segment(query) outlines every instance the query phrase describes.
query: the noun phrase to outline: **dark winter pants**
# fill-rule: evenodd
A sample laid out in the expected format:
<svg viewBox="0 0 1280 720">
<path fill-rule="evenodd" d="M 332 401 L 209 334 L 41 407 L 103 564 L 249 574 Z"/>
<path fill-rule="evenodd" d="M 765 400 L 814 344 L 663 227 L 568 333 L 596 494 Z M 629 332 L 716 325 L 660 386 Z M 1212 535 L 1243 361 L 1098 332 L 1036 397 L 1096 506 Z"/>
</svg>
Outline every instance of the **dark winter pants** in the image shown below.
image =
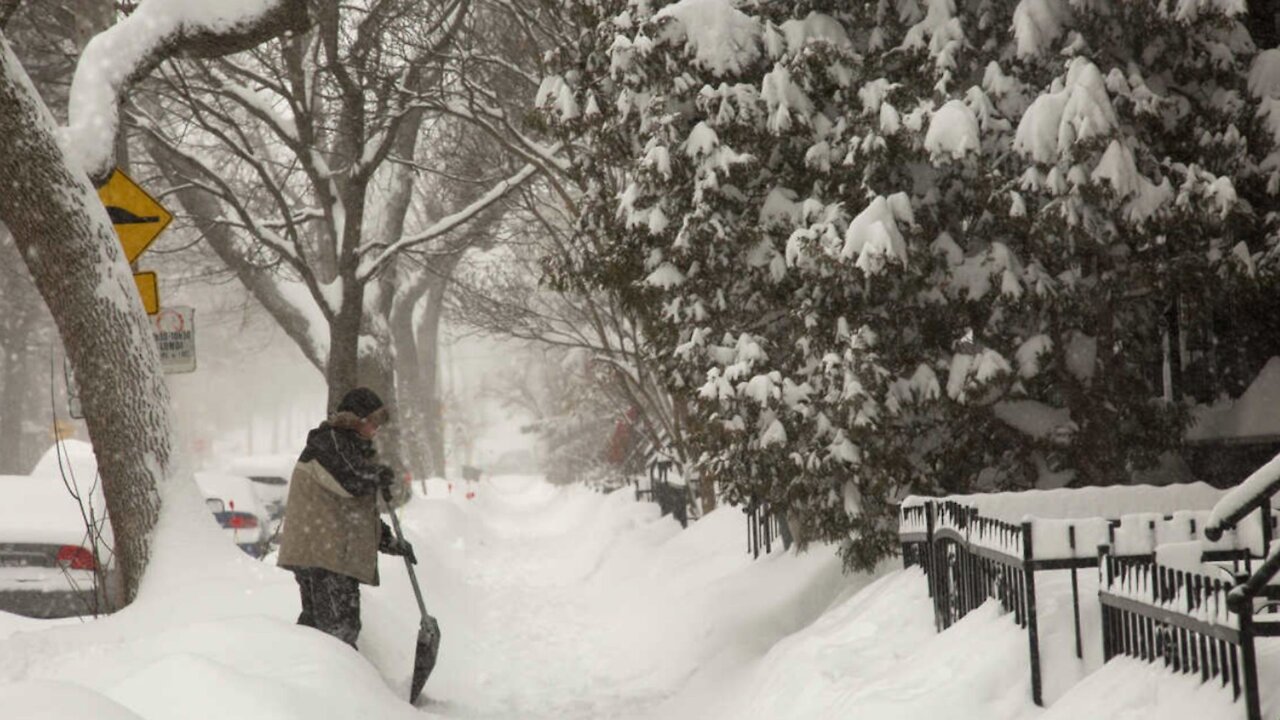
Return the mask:
<svg viewBox="0 0 1280 720">
<path fill-rule="evenodd" d="M 354 647 L 361 628 L 360 611 L 360 595 L 358 581 L 354 578 L 319 568 L 301 568 L 293 570 L 300 589 L 302 611 L 297 620 L 298 625 L 316 628 L 333 636 Z"/>
</svg>

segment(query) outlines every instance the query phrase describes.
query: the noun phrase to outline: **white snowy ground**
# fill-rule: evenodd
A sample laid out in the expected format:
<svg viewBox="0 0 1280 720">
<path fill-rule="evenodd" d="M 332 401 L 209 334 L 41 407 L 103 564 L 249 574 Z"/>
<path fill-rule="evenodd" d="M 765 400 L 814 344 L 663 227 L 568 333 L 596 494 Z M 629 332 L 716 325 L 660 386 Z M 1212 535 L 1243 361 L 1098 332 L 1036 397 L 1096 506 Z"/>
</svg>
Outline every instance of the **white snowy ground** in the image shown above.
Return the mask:
<svg viewBox="0 0 1280 720">
<path fill-rule="evenodd" d="M 801 557 L 780 553 L 752 562 L 746 554 L 743 515 L 734 509 L 719 510 L 685 531 L 625 491 L 604 497 L 579 488 L 554 488 L 532 477 L 505 477 L 483 483 L 472 501 L 437 484 L 401 514 L 418 553 L 429 604 L 444 629 L 441 658 L 419 709 L 402 701 L 412 660 L 417 611 L 398 559 L 384 558 L 382 587 L 366 590 L 361 655 L 319 633 L 294 626 L 296 591 L 290 575 L 236 553 L 204 553 L 199 565 L 145 590 L 141 600 L 113 617 L 95 622 L 35 621 L 0 613 L 0 716 L 17 719 L 196 720 L 231 717 L 291 720 L 398 718 L 703 720 L 707 718 L 1012 719 L 1028 718 L 1169 719 L 1242 718 L 1243 710 L 1226 692 L 1139 662 L 1116 661 L 1098 671 L 1097 618 L 1085 613 L 1085 662 L 1075 660 L 1067 573 L 1046 580 L 1042 594 L 1047 711 L 1030 704 L 1026 635 L 989 603 L 943 634 L 935 634 L 922 574 L 886 566 L 879 578 L 842 576 L 832 550 L 819 548 Z M 1265 665 L 1276 669 L 1275 653 L 1263 651 Z M 1083 572 L 1085 598 L 1097 589 Z"/>
</svg>

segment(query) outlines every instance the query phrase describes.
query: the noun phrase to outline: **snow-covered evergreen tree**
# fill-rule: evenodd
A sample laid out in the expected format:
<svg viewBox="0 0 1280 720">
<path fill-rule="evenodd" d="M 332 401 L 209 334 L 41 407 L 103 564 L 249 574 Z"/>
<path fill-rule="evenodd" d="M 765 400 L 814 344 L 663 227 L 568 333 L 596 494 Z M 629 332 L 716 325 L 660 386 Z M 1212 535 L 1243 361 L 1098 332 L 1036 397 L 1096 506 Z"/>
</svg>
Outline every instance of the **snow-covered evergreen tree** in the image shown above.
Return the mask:
<svg viewBox="0 0 1280 720">
<path fill-rule="evenodd" d="M 1279 185 L 1271 104 L 1280 91 L 1270 52 L 1257 55 L 1239 17 L 1244 7 L 1228 1 L 903 0 L 893 3 L 579 0 L 576 9 L 591 29 L 544 82 L 538 104 L 577 151 L 577 166 L 592 190 L 582 205 L 580 259 L 552 270 L 622 291 L 663 353 L 674 390 L 697 400 L 703 468 L 718 477 L 730 499 L 766 500 L 788 508 L 804 537 L 843 541 L 849 564 L 866 567 L 893 550 L 893 505 L 904 493 L 1122 481 L 1180 440 L 1185 408 L 1159 400 L 1162 318 L 1205 288 L 1247 280 L 1269 262 L 1273 218 L 1261 211 Z"/>
</svg>

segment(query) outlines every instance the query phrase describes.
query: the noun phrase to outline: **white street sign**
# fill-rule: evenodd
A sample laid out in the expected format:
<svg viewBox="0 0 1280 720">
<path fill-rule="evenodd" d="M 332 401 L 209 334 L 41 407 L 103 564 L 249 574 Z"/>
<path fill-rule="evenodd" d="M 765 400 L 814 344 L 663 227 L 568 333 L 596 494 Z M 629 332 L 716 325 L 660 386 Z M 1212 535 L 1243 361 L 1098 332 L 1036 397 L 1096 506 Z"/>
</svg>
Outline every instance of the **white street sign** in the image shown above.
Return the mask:
<svg viewBox="0 0 1280 720">
<path fill-rule="evenodd" d="M 194 309 L 186 306 L 164 307 L 151 317 L 154 327 L 154 335 L 160 354 L 164 373 L 168 374 L 192 372 L 196 370 L 196 359 Z"/>
</svg>

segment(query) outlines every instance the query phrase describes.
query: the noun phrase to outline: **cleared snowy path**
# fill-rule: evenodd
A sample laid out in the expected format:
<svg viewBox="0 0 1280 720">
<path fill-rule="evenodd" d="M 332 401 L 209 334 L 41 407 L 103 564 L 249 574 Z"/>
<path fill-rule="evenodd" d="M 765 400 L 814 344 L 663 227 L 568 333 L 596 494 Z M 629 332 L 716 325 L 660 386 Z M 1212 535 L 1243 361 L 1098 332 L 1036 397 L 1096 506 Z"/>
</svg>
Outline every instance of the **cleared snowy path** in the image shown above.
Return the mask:
<svg viewBox="0 0 1280 720">
<path fill-rule="evenodd" d="M 654 697 L 628 683 L 624 649 L 618 646 L 610 608 L 598 606 L 599 588 L 590 585 L 590 569 L 582 563 L 602 538 L 592 536 L 587 510 L 595 503 L 573 503 L 547 486 L 518 478 L 504 478 L 484 485 L 478 503 L 480 526 L 476 527 L 467 557 L 465 579 L 476 604 L 471 620 L 475 644 L 466 651 L 473 661 L 473 682 L 464 703 L 473 718 L 606 718 L 634 714 L 653 704 Z"/>
<path fill-rule="evenodd" d="M 479 720 L 592 719 L 665 717 L 659 708 L 705 665 L 736 667 L 788 632 L 811 620 L 822 608 L 794 600 L 809 584 L 788 579 L 766 589 L 767 576 L 743 577 L 769 571 L 769 562 L 752 564 L 741 547 L 743 522 L 740 512 L 717 513 L 685 532 L 649 503 L 636 503 L 626 492 L 602 497 L 579 488 L 557 489 L 536 478 L 502 477 L 480 484 L 475 500 L 452 502 L 458 514 L 443 518 L 438 502 L 431 517 L 411 514 L 405 518 L 427 543 L 441 543 L 451 531 L 453 558 L 428 586 L 446 601 L 439 613 L 445 635 L 440 668 L 426 688 L 425 714 Z M 783 570 L 822 577 L 824 603 L 841 581 L 833 558 L 816 556 L 806 564 L 790 557 Z M 439 587 L 448 575 L 458 587 Z"/>
</svg>

